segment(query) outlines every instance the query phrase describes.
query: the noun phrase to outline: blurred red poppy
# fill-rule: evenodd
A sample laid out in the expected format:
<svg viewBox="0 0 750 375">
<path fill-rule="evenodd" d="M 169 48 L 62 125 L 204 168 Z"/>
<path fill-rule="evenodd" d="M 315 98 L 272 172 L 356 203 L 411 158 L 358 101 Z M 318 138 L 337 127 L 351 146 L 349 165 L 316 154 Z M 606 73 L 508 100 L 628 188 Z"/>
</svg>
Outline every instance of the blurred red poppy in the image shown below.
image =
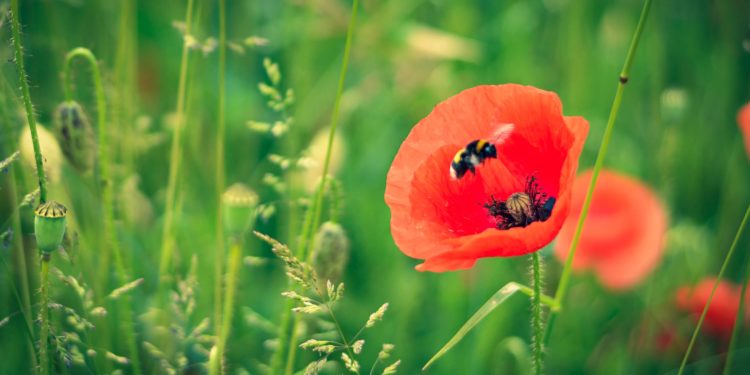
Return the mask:
<svg viewBox="0 0 750 375">
<path fill-rule="evenodd" d="M 750 102 L 740 109 L 737 119 L 739 126 L 744 138 L 745 146 L 749 159 L 750 157 Z"/>
<path fill-rule="evenodd" d="M 573 270 L 592 269 L 605 287 L 615 290 L 624 290 L 632 287 L 645 278 L 656 266 L 662 257 L 665 233 L 667 228 L 667 218 L 664 208 L 651 190 L 642 183 L 632 178 L 607 170 L 601 170 L 573 263 Z M 562 228 L 555 244 L 555 253 L 561 261 L 566 260 L 592 174 L 590 170 L 579 176 L 574 183 L 571 212 Z"/>
<path fill-rule="evenodd" d="M 417 270 L 438 272 L 470 268 L 478 258 L 515 256 L 534 252 L 548 243 L 555 237 L 568 213 L 571 186 L 578 164 L 578 159 L 588 131 L 588 122 L 580 117 L 566 117 L 562 115 L 562 106 L 556 94 L 527 86 L 508 84 L 493 86 L 481 86 L 466 90 L 437 105 L 431 113 L 414 127 L 399 149 L 387 176 L 385 200 L 391 210 L 391 230 L 395 243 L 406 255 L 425 260 Z M 513 130 L 504 142 L 496 144 L 496 156 L 474 161 L 475 170 L 457 178 L 451 176 L 451 166 L 456 154 L 476 139 L 492 140 L 496 133 L 508 124 L 513 124 Z M 512 211 L 506 203 L 513 193 L 524 193 L 518 196 Z"/>
<path fill-rule="evenodd" d="M 741 292 L 741 287 L 730 282 L 720 281 L 707 312 L 703 326 L 707 332 L 725 340 L 730 338 L 738 312 Z M 684 287 L 677 290 L 676 299 L 678 308 L 691 314 L 693 318 L 697 323 L 707 302 L 716 279 L 710 276 L 693 287 Z M 746 295 L 744 312 L 746 323 L 750 318 L 750 301 Z"/>
</svg>

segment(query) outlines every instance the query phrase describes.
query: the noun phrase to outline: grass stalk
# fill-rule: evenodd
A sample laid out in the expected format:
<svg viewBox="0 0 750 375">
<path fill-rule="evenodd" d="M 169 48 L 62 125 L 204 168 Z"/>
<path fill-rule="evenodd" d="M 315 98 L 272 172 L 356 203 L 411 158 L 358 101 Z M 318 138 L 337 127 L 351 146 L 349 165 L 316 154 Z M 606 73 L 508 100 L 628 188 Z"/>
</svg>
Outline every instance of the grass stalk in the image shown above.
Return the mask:
<svg viewBox="0 0 750 375">
<path fill-rule="evenodd" d="M 216 356 L 214 357 L 209 370 L 211 375 L 217 375 L 221 373 L 221 364 L 224 360 L 226 345 L 229 335 L 232 321 L 236 289 L 238 281 L 238 276 L 240 265 L 242 262 L 242 243 L 239 241 L 232 241 L 230 248 L 230 253 L 228 261 L 228 268 L 225 281 L 226 287 L 226 293 L 223 299 L 223 311 L 220 334 L 218 336 Z"/>
<path fill-rule="evenodd" d="M 40 279 L 41 296 L 40 315 L 40 321 L 41 327 L 39 339 L 40 341 L 39 348 L 40 368 L 40 372 L 42 375 L 46 375 L 50 374 L 50 364 L 48 348 L 49 324 L 49 294 L 48 290 L 49 284 L 49 270 L 50 254 L 44 254 L 41 256 Z"/>
<path fill-rule="evenodd" d="M 224 234 L 222 208 L 222 195 L 224 191 L 225 179 L 225 141 L 226 79 L 226 5 L 225 0 L 219 0 L 219 37 L 218 52 L 219 56 L 218 99 L 217 107 L 218 112 L 216 142 L 215 168 L 216 210 L 216 236 L 215 263 L 214 312 L 215 332 L 218 336 L 223 331 L 221 327 L 222 307 L 222 287 L 223 265 L 225 255 Z"/>
<path fill-rule="evenodd" d="M 98 169 L 101 182 L 101 191 L 102 207 L 104 218 L 104 245 L 101 253 L 102 271 L 102 278 L 99 282 L 101 294 L 106 289 L 110 252 L 114 255 L 115 266 L 118 280 L 120 285 L 124 285 L 130 280 L 123 258 L 116 232 L 114 206 L 113 181 L 109 172 L 110 162 L 110 150 L 109 146 L 106 111 L 106 101 L 99 68 L 95 55 L 89 50 L 81 46 L 72 50 L 67 54 L 64 71 L 65 89 L 65 94 L 68 101 L 72 100 L 71 75 L 72 61 L 78 57 L 82 58 L 90 65 L 91 77 L 95 87 L 97 112 L 98 154 Z M 123 295 L 120 300 L 120 311 L 123 315 L 123 328 L 130 355 L 131 366 L 135 375 L 140 374 L 140 361 L 136 339 L 132 308 L 129 295 Z"/>
<path fill-rule="evenodd" d="M 743 278 L 743 284 L 741 290 L 739 306 L 734 325 L 725 363 L 723 374 L 728 375 L 730 371 L 738 338 L 744 324 L 746 294 L 748 285 L 748 281 L 750 278 L 750 255 L 747 261 L 747 266 Z"/>
<path fill-rule="evenodd" d="M 592 177 L 586 194 L 580 215 L 555 295 L 555 308 L 550 315 L 545 341 L 549 339 L 556 315 L 562 308 L 569 284 L 572 270 L 572 264 L 582 232 L 585 220 L 589 210 L 595 186 L 606 156 L 622 100 L 625 87 L 630 78 L 629 73 L 650 9 L 652 0 L 645 0 L 639 20 L 635 31 L 622 69 L 618 79 L 618 85 L 602 140 L 592 173 Z"/>
<path fill-rule="evenodd" d="M 354 0 L 349 21 L 340 73 L 331 119 L 327 146 L 320 183 L 317 190 L 313 205 L 309 209 L 303 224 L 302 239 L 297 255 L 299 259 L 309 260 L 311 253 L 309 248 L 316 229 L 320 224 L 324 196 L 332 151 L 334 137 L 338 124 L 340 104 L 347 72 L 358 8 L 358 0 Z M 292 318 L 291 309 L 292 305 L 288 300 L 280 326 L 280 345 L 272 361 L 272 373 L 279 373 L 281 360 L 277 357 L 283 354 L 284 348 L 287 348 L 286 374 L 292 374 L 297 350 L 297 328 L 299 324 L 299 316 L 295 315 L 289 332 L 289 322 Z"/>
<path fill-rule="evenodd" d="M 531 253 L 532 273 L 532 279 L 533 295 L 531 299 L 532 305 L 532 318 L 533 340 L 533 366 L 536 375 L 541 375 L 543 368 L 543 331 L 541 298 L 542 292 L 542 269 L 540 259 L 538 252 Z"/>
<path fill-rule="evenodd" d="M 744 324 L 745 308 L 745 300 L 748 285 L 748 281 L 750 277 L 750 255 L 747 261 L 747 266 L 743 278 L 743 284 L 741 290 L 739 306 L 734 325 L 725 363 L 725 366 L 723 372 L 724 375 L 729 375 L 738 338 Z"/>
<path fill-rule="evenodd" d="M 742 233 L 750 215 L 750 205 L 748 205 L 743 218 L 736 233 L 735 237 L 722 265 L 708 299 L 692 335 L 689 345 L 684 354 L 680 367 L 678 371 L 678 375 L 683 374 L 688 359 L 706 316 L 716 290 L 719 284 L 736 248 Z"/>
<path fill-rule="evenodd" d="M 167 280 L 171 265 L 172 253 L 174 249 L 174 235 L 173 230 L 176 192 L 182 152 L 182 129 L 186 122 L 185 109 L 189 48 L 188 43 L 184 42 L 181 57 L 176 108 L 176 117 L 170 152 L 170 160 L 166 195 L 162 242 L 160 253 L 159 276 L 160 289 Z M 189 36 L 191 29 L 193 5 L 193 0 L 187 0 L 187 5 L 185 21 L 185 33 Z"/>
<path fill-rule="evenodd" d="M 33 106 L 30 95 L 29 87 L 25 70 L 23 50 L 20 33 L 20 17 L 18 0 L 11 0 L 11 6 L 12 22 L 11 24 L 13 40 L 14 56 L 17 68 L 27 121 L 31 134 L 40 194 L 40 203 L 45 203 L 47 199 L 47 182 L 44 174 L 43 159 L 39 143 Z"/>
</svg>

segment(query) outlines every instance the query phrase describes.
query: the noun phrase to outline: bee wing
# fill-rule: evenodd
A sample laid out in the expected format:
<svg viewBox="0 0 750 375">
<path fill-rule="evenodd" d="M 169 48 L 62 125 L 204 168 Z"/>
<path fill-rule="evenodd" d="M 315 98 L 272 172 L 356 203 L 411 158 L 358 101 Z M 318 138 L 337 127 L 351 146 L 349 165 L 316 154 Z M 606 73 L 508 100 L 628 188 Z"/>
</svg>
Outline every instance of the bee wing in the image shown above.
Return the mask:
<svg viewBox="0 0 750 375">
<path fill-rule="evenodd" d="M 514 129 L 514 124 L 510 123 L 508 124 L 502 124 L 498 125 L 496 130 L 493 132 L 492 136 L 488 139 L 490 143 L 497 145 L 503 144 L 512 133 Z"/>
</svg>

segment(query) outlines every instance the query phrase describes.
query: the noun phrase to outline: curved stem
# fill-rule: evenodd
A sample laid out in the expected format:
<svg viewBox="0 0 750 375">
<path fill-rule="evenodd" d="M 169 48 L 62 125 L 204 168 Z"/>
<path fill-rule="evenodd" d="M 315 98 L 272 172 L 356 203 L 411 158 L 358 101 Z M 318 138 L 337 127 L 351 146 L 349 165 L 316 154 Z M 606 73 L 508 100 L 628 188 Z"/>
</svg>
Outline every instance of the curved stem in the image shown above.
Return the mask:
<svg viewBox="0 0 750 375">
<path fill-rule="evenodd" d="M 542 285 L 542 281 L 540 259 L 538 252 L 531 253 L 532 267 L 532 285 L 534 292 L 532 298 L 532 316 L 533 340 L 534 364 L 535 374 L 540 375 L 542 372 L 543 367 L 542 363 L 543 351 L 543 334 L 542 311 L 541 305 Z"/>
<path fill-rule="evenodd" d="M 176 108 L 176 118 L 171 146 L 169 171 L 166 195 L 164 223 L 161 250 L 159 272 L 159 278 L 160 286 L 165 282 L 168 277 L 168 273 L 171 269 L 171 261 L 174 244 L 173 226 L 178 172 L 179 172 L 181 159 L 181 148 L 182 144 L 181 139 L 182 129 L 185 123 L 185 110 L 186 86 L 188 66 L 188 56 L 189 48 L 187 43 L 183 43 L 181 59 Z M 186 13 L 185 30 L 186 35 L 190 34 L 192 19 L 193 0 L 188 0 Z"/>
<path fill-rule="evenodd" d="M 220 333 L 218 337 L 217 348 L 217 354 L 214 361 L 211 363 L 210 372 L 211 375 L 217 375 L 221 373 L 221 364 L 223 361 L 227 340 L 229 336 L 233 314 L 233 310 L 236 288 L 238 281 L 239 265 L 241 264 L 242 246 L 239 241 L 232 241 L 230 248 L 230 257 L 228 263 L 228 270 L 226 276 L 226 294 L 224 297 L 223 313 Z"/>
<path fill-rule="evenodd" d="M 99 68 L 95 55 L 87 48 L 79 47 L 70 51 L 66 56 L 64 71 L 63 75 L 65 84 L 66 100 L 72 100 L 71 75 L 72 63 L 78 56 L 88 63 L 91 70 L 91 78 L 95 87 L 97 112 L 98 154 L 98 169 L 101 182 L 102 207 L 104 218 L 104 245 L 101 254 L 101 263 L 103 271 L 109 268 L 110 249 L 114 256 L 116 271 L 120 285 L 126 284 L 129 280 L 129 276 L 125 267 L 116 233 L 114 214 L 114 205 L 113 184 L 109 170 L 110 160 L 106 111 L 106 101 Z M 129 296 L 121 296 L 121 311 L 123 315 L 125 338 L 129 348 L 131 364 L 134 374 L 140 374 L 140 362 L 134 329 L 135 330 Z M 106 288 L 108 272 L 101 272 L 100 289 L 103 293 Z"/>
<path fill-rule="evenodd" d="M 571 276 L 573 258 L 574 258 L 591 202 L 595 186 L 605 158 L 607 153 L 613 130 L 619 111 L 623 96 L 625 86 L 629 80 L 629 73 L 650 8 L 652 0 L 645 0 L 641 14 L 626 57 L 624 65 L 618 79 L 619 83 L 617 89 L 610 112 L 608 120 L 592 173 L 592 177 L 587 191 L 581 212 L 574 234 L 558 286 L 555 295 L 555 301 L 556 307 L 550 315 L 549 330 L 553 326 L 555 311 L 562 309 Z M 548 330 L 546 337 L 551 333 Z"/>
<path fill-rule="evenodd" d="M 225 256 L 224 241 L 224 230 L 222 222 L 222 198 L 225 182 L 225 103 L 226 67 L 226 5 L 225 0 L 219 0 L 219 40 L 218 51 L 219 55 L 218 120 L 216 137 L 215 176 L 216 202 L 217 206 L 216 225 L 215 271 L 214 306 L 214 313 L 215 331 L 217 335 L 221 332 L 222 300 L 222 286 L 223 264 Z"/>
<path fill-rule="evenodd" d="M 19 9 L 18 0 L 11 0 L 12 26 L 11 24 L 13 38 L 14 56 L 17 67 L 27 121 L 30 130 L 35 158 L 36 168 L 40 193 L 40 203 L 45 203 L 47 200 L 47 182 L 44 174 L 43 159 L 39 142 L 35 119 L 33 106 L 30 95 L 24 64 L 23 50 L 20 33 Z"/>
<path fill-rule="evenodd" d="M 695 342 L 711 303 L 715 292 L 720 282 L 740 239 L 742 233 L 750 215 L 750 206 L 749 204 L 738 229 L 732 244 L 727 254 L 720 270 L 717 276 L 713 287 L 696 326 L 687 349 L 683 357 L 678 373 L 680 375 L 684 372 L 684 369 Z"/>
<path fill-rule="evenodd" d="M 41 374 L 44 375 L 50 374 L 50 365 L 48 349 L 49 323 L 49 298 L 48 293 L 49 279 L 49 264 L 50 258 L 49 254 L 43 254 L 41 257 L 40 280 L 41 288 L 41 301 L 40 312 L 41 330 L 39 339 L 40 341 L 40 347 L 39 351 Z"/>
</svg>

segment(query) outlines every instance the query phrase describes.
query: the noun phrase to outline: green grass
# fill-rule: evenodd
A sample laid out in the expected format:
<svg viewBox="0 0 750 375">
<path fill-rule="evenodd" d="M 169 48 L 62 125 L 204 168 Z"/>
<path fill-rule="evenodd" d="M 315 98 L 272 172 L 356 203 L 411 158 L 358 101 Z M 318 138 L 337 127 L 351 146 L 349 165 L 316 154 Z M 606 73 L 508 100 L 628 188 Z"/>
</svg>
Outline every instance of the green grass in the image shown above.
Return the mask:
<svg viewBox="0 0 750 375">
<path fill-rule="evenodd" d="M 145 282 L 128 293 L 143 373 L 159 373 L 159 361 L 142 343 L 153 343 L 171 360 L 182 352 L 190 365 L 207 362 L 206 353 L 160 328 L 167 319 L 152 319 L 155 310 L 169 308 L 160 293 L 176 289 L 197 255 L 193 312 L 172 322 L 188 331 L 214 315 L 217 246 L 218 187 L 242 181 L 260 194 L 262 203 L 275 203 L 278 214 L 258 221 L 255 228 L 298 250 L 307 204 L 318 201 L 305 176 L 286 173 L 267 158 L 270 153 L 296 159 L 319 131 L 327 131 L 335 103 L 352 1 L 322 0 L 310 2 L 226 1 L 226 71 L 220 75 L 219 52 L 188 51 L 182 63 L 183 36 L 171 23 L 185 18 L 187 2 L 21 2 L 20 10 L 26 72 L 38 126 L 51 131 L 54 108 L 66 98 L 62 76 L 67 52 L 82 45 L 96 54 L 106 103 L 116 235 L 130 279 L 143 278 Z M 581 159 L 581 170 L 592 167 L 603 135 L 616 84 L 643 1 L 606 2 L 546 1 L 533 2 L 361 1 L 340 105 L 337 132 L 346 147 L 336 177 L 343 191 L 339 221 L 348 234 L 352 252 L 343 278 L 347 292 L 334 311 L 344 333 L 352 338 L 370 314 L 385 302 L 390 304 L 382 322 L 362 334 L 367 343 L 359 359 L 366 374 L 384 342 L 396 347 L 378 369 L 400 358 L 399 374 L 415 374 L 503 284 L 529 279 L 526 258 L 482 259 L 472 270 L 440 274 L 419 273 L 412 268 L 418 263 L 399 252 L 390 236 L 388 209 L 383 200 L 386 172 L 407 132 L 440 101 L 474 85 L 513 82 L 537 86 L 560 94 L 566 115 L 583 115 L 592 125 Z M 736 123 L 737 110 L 750 99 L 750 54 L 747 47 L 750 5 L 740 1 L 698 2 L 654 1 L 630 74 L 604 167 L 628 173 L 649 184 L 668 208 L 670 228 L 665 255 L 657 270 L 635 289 L 617 294 L 605 290 L 591 274 L 574 274 L 544 353 L 545 373 L 609 374 L 614 367 L 625 373 L 663 373 L 677 370 L 696 323 L 674 307 L 675 290 L 718 273 L 750 199 L 750 167 Z M 108 301 L 105 295 L 122 284 L 112 256 L 103 264 L 103 215 L 95 176 L 80 174 L 66 165 L 60 181 L 49 181 L 47 195 L 67 205 L 77 241 L 54 255 L 50 265 L 94 288 L 109 314 L 89 317 L 96 326 L 83 341 L 99 348 L 99 355 L 61 371 L 73 374 L 102 373 L 131 368 L 106 358 L 104 351 L 131 358 L 127 341 L 118 337 L 127 319 L 124 300 Z M 33 207 L 15 207 L 39 182 L 32 166 L 18 160 L 0 178 L 0 233 L 15 227 L 13 245 L 0 251 L 10 270 L 0 272 L 0 318 L 11 317 L 0 329 L 0 373 L 29 373 L 33 368 L 22 305 L 27 294 L 35 317 L 39 309 L 39 263 L 33 240 Z M 283 266 L 266 244 L 249 234 L 244 240 L 242 255 L 268 259 L 262 265 L 240 266 L 226 357 L 229 368 L 258 373 L 273 358 L 272 341 L 278 329 L 247 323 L 247 308 L 278 325 L 288 301 L 279 294 L 288 288 Z M 530 305 L 527 298 L 516 297 L 506 300 L 428 370 L 430 374 L 487 374 L 522 373 L 531 369 Z M 0 160 L 18 149 L 18 137 L 27 125 L 15 63 L 0 66 Z M 727 345 L 700 331 L 684 372 L 709 375 L 721 371 Z M 262 61 L 267 57 L 280 66 L 282 91 L 294 89 L 294 103 L 282 114 L 268 107 L 257 83 L 270 82 Z M 220 35 L 218 2 L 194 1 L 190 32 L 200 43 Z M 70 79 L 75 97 L 93 119 L 101 115 L 87 65 L 76 63 Z M 457 37 L 462 48 L 447 50 L 447 56 L 430 55 L 417 48 L 415 35 L 426 27 Z M 672 324 L 685 343 L 663 353 L 643 349 L 640 332 L 652 333 Z M 171 194 L 168 189 L 174 112 L 183 111 L 185 122 L 176 154 L 181 161 Z M 85 310 L 76 294 L 50 271 L 50 299 L 80 312 Z M 742 284 L 750 236 L 743 235 L 723 279 Z M 553 296 L 564 266 L 547 250 L 542 250 L 545 292 Z M 274 123 L 285 115 L 295 120 L 282 138 L 251 131 L 245 124 L 250 120 Z M 750 357 L 747 324 L 733 343 L 734 374 Z M 225 181 L 217 184 L 217 134 L 225 115 Z M 170 219 L 173 239 L 168 268 L 160 269 L 164 225 Z M 52 332 L 75 332 L 63 311 L 50 309 Z M 10 27 L 0 28 L 0 59 L 13 61 Z M 281 194 L 262 180 L 268 172 L 279 176 L 288 189 Z M 269 45 L 233 50 L 249 36 L 268 38 Z M 299 349 L 294 369 L 299 370 L 318 356 Z M 139 177 L 138 196 L 121 190 L 131 176 Z M 220 76 L 226 77 L 224 112 L 220 109 Z M 331 203 L 326 194 L 320 206 L 323 223 Z M 180 86 L 181 65 L 189 66 Z M 170 276 L 161 286 L 160 273 Z"/>
</svg>

